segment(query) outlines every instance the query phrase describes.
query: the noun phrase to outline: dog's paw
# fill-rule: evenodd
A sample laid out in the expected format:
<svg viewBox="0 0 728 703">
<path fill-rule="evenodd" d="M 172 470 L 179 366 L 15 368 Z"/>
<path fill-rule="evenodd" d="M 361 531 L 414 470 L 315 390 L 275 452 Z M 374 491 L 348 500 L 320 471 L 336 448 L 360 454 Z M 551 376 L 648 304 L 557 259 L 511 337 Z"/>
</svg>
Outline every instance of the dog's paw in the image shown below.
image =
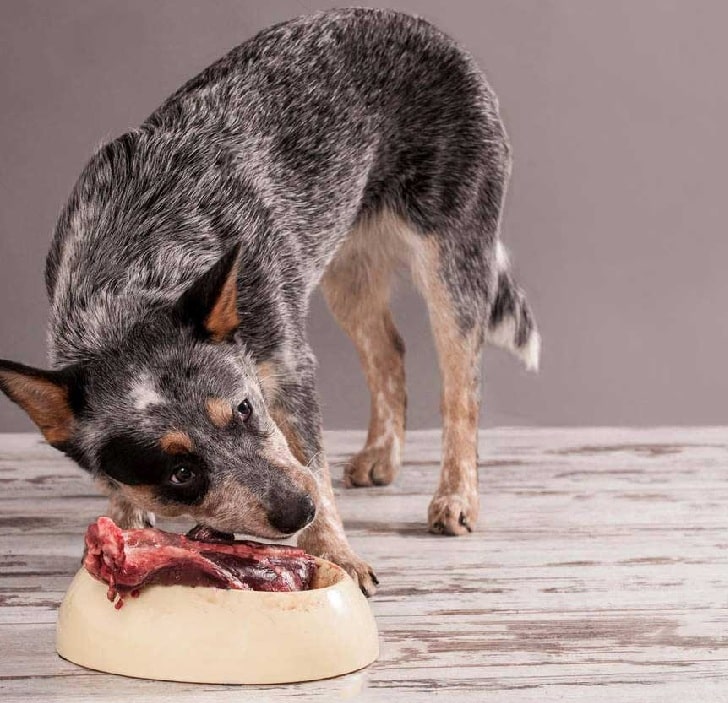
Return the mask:
<svg viewBox="0 0 728 703">
<path fill-rule="evenodd" d="M 428 508 L 428 527 L 429 531 L 436 534 L 453 535 L 460 535 L 472 532 L 478 517 L 478 504 L 477 497 L 473 499 L 459 494 L 435 494 Z"/>
<path fill-rule="evenodd" d="M 130 502 L 118 493 L 113 493 L 110 499 L 107 512 L 108 516 L 122 529 L 138 529 L 151 527 L 155 527 L 155 514 L 137 507 Z"/>
<path fill-rule="evenodd" d="M 387 485 L 391 483 L 398 473 L 400 464 L 398 446 L 394 443 L 398 440 L 392 440 L 392 442 L 378 446 L 366 447 L 353 457 L 344 470 L 344 482 L 347 487 L 362 487 L 374 485 Z"/>
<path fill-rule="evenodd" d="M 347 542 L 336 539 L 321 539 L 319 535 L 304 532 L 299 536 L 298 546 L 309 553 L 335 563 L 344 569 L 357 584 L 366 596 L 371 596 L 377 591 L 376 587 L 379 583 L 377 576 L 370 565 L 356 555 Z"/>
<path fill-rule="evenodd" d="M 349 550 L 345 552 L 337 554 L 330 554 L 327 558 L 342 567 L 358 585 L 365 596 L 369 597 L 375 594 L 379 581 L 371 566 L 366 562 L 358 557 L 353 551 Z"/>
</svg>

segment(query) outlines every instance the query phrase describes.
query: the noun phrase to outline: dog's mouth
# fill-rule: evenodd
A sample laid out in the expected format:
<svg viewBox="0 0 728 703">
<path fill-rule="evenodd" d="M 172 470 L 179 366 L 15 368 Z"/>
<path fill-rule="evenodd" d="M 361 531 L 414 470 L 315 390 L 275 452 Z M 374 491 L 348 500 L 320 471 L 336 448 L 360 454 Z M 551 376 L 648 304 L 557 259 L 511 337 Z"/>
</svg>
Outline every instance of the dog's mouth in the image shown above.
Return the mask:
<svg viewBox="0 0 728 703">
<path fill-rule="evenodd" d="M 186 537 L 191 540 L 207 542 L 222 543 L 228 543 L 235 541 L 235 535 L 232 533 L 219 531 L 206 525 L 201 524 L 197 524 L 186 533 Z"/>
<path fill-rule="evenodd" d="M 284 540 L 294 536 L 298 531 L 287 533 L 270 530 L 272 531 L 252 530 L 251 528 L 241 526 L 240 530 L 229 531 L 230 528 L 224 529 L 218 529 L 208 524 L 198 523 L 186 533 L 186 537 L 193 540 L 200 541 L 222 543 L 227 543 L 235 541 L 235 533 L 244 534 L 256 539 L 277 540 Z"/>
</svg>

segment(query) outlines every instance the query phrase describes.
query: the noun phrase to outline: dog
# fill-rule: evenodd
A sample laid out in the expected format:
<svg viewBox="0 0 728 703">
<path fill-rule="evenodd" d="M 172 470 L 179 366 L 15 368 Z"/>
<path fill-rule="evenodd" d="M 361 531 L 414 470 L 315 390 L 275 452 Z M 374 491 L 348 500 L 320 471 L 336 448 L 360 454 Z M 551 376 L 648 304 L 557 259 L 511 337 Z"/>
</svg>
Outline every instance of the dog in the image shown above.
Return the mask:
<svg viewBox="0 0 728 703">
<path fill-rule="evenodd" d="M 477 436 L 480 356 L 485 342 L 512 350 L 531 369 L 538 365 L 540 340 L 532 312 L 511 273 L 499 232 L 511 161 L 509 142 L 498 112 L 498 100 L 470 55 L 427 21 L 389 10 L 345 9 L 295 19 L 264 30 L 181 87 L 139 127 L 102 146 L 85 167 L 59 219 L 47 259 L 45 281 L 50 301 L 49 352 L 52 371 L 0 361 L 0 388 L 29 414 L 48 442 L 90 472 L 110 497 L 109 515 L 123 528 L 153 525 L 155 515 L 192 517 L 200 530 L 283 538 L 298 533 L 298 546 L 344 566 L 367 595 L 376 591 L 376 573 L 349 547 L 337 509 L 323 447 L 314 358 L 304 328 L 310 295 L 319 285 L 334 317 L 356 345 L 371 394 L 371 416 L 366 444 L 345 469 L 345 483 L 351 487 L 390 484 L 400 468 L 405 429 L 404 346 L 389 309 L 391 279 L 398 268 L 407 268 L 427 304 L 442 376 L 443 453 L 440 483 L 427 511 L 430 531 L 455 536 L 471 531 L 478 517 Z"/>
</svg>

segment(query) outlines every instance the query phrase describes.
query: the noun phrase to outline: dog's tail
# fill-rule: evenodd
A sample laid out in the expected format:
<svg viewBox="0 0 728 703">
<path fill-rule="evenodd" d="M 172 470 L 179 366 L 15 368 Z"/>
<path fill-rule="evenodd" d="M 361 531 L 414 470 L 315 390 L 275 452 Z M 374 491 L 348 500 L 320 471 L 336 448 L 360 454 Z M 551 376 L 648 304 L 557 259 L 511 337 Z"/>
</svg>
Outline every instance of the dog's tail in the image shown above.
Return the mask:
<svg viewBox="0 0 728 703">
<path fill-rule="evenodd" d="M 486 341 L 510 351 L 522 360 L 528 370 L 537 370 L 539 365 L 541 341 L 534 317 L 523 292 L 516 284 L 510 272 L 506 252 L 499 241 L 496 250 L 497 255 L 498 275 L 496 296 L 491 308 L 486 337 Z"/>
</svg>

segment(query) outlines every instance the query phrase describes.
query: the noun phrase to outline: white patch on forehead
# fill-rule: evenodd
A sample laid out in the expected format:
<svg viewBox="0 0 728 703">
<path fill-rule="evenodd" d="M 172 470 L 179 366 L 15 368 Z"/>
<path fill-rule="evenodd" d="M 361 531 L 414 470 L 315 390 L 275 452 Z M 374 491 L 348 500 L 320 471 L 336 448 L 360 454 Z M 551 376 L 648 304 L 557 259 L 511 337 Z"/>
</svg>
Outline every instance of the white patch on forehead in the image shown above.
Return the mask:
<svg viewBox="0 0 728 703">
<path fill-rule="evenodd" d="M 149 405 L 160 404 L 165 402 L 162 396 L 157 392 L 152 379 L 149 375 L 145 375 L 136 379 L 132 384 L 130 391 L 130 396 L 133 406 L 138 410 L 145 410 Z"/>
</svg>

